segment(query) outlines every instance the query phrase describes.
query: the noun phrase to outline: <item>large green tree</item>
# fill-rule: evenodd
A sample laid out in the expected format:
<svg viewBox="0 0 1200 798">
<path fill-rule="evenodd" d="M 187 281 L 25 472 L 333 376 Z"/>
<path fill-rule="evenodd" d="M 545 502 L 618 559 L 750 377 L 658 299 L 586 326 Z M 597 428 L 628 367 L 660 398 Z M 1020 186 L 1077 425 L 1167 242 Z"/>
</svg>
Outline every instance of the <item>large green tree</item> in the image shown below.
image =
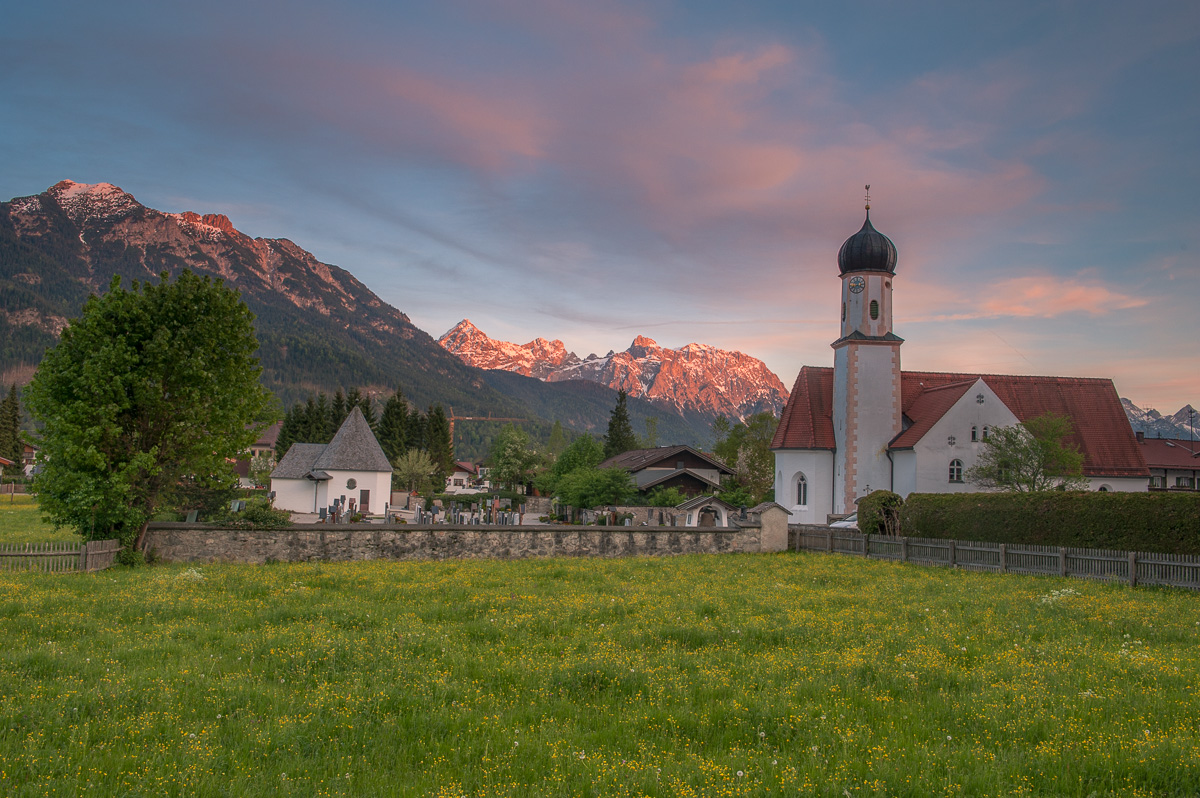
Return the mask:
<svg viewBox="0 0 1200 798">
<path fill-rule="evenodd" d="M 618 393 L 617 401 L 611 413 L 606 435 L 604 441 L 604 453 L 606 458 L 614 456 L 638 448 L 638 440 L 633 430 L 627 407 L 627 394 L 622 388 Z"/>
<path fill-rule="evenodd" d="M 407 403 L 399 386 L 397 386 L 395 393 L 385 402 L 376 432 L 377 438 L 390 463 L 395 464 L 397 458 L 407 450 L 406 439 L 409 413 Z"/>
<path fill-rule="evenodd" d="M 716 438 L 713 451 L 721 460 L 734 469 L 736 482 L 750 497 L 755 504 L 769 498 L 773 498 L 774 470 L 774 456 L 769 448 L 779 420 L 770 412 L 762 412 L 751 416 L 743 422 L 732 422 L 720 416 L 713 424 L 713 431 Z"/>
<path fill-rule="evenodd" d="M 454 470 L 453 446 L 451 438 L 448 418 L 441 404 L 436 404 L 429 409 L 426 418 L 426 450 L 435 466 L 438 482 L 438 491 L 442 490 L 446 479 Z"/>
<path fill-rule="evenodd" d="M 630 473 L 625 469 L 618 467 L 602 468 L 589 467 L 574 469 L 560 481 L 558 493 L 560 497 L 566 504 L 579 508 L 593 508 L 606 505 L 619 505 L 631 500 L 637 493 L 637 488 Z"/>
<path fill-rule="evenodd" d="M 507 485 L 510 489 L 529 482 L 542 461 L 542 457 L 530 444 L 530 438 L 526 431 L 509 423 L 504 426 L 493 441 L 489 455 L 491 466 L 491 482 Z"/>
<path fill-rule="evenodd" d="M 115 276 L 105 294 L 89 298 L 81 316 L 65 328 L 58 344 L 44 357 L 27 391 L 27 404 L 42 428 L 43 468 L 36 482 L 41 508 L 56 525 L 71 527 L 88 539 L 114 537 L 137 549 L 147 522 L 183 485 L 225 487 L 236 481 L 229 461 L 246 451 L 266 424 L 271 397 L 259 381 L 254 318 L 237 293 L 219 281 L 185 271 L 172 283 L 164 272 L 158 284 L 134 282 L 128 291 Z"/>
<path fill-rule="evenodd" d="M 1083 455 L 1067 440 L 1073 433 L 1073 424 L 1068 417 L 1047 413 L 1013 426 L 994 428 L 983 443 L 977 462 L 965 474 L 965 480 L 984 488 L 1007 491 L 1031 492 L 1055 489 L 1068 490 L 1087 489 L 1088 481 L 1082 474 Z"/>
</svg>

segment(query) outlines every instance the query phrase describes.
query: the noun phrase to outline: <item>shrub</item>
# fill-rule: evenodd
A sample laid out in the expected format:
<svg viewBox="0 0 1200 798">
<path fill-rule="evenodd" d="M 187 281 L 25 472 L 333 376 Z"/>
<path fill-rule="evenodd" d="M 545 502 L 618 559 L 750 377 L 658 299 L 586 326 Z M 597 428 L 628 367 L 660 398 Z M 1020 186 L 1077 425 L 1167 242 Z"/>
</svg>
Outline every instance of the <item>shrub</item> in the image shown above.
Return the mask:
<svg viewBox="0 0 1200 798">
<path fill-rule="evenodd" d="M 857 507 L 857 521 L 859 530 L 864 533 L 894 535 L 900 534 L 900 510 L 905 501 L 900 495 L 886 490 L 878 490 L 859 500 Z"/>
<path fill-rule="evenodd" d="M 911 494 L 901 508 L 901 526 L 906 536 L 970 540 L 1195 555 L 1200 555 L 1200 493 L 1175 493 L 1065 492 L 1051 491 L 1035 493 L 965 494 Z"/>
<path fill-rule="evenodd" d="M 291 515 L 288 511 L 274 508 L 265 499 L 247 500 L 245 508 L 239 513 L 227 515 L 222 524 L 235 529 L 278 529 L 292 526 Z"/>
</svg>

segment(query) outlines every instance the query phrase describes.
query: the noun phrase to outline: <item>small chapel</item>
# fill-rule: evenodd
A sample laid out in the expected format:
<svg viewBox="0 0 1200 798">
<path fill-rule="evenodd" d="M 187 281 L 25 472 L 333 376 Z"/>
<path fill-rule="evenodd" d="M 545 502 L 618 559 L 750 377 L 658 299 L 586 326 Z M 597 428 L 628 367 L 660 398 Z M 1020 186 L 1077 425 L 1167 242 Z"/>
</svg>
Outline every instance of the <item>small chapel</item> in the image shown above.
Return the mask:
<svg viewBox="0 0 1200 798">
<path fill-rule="evenodd" d="M 791 523 L 826 523 L 829 515 L 853 512 L 858 499 L 883 488 L 905 496 L 911 493 L 973 492 L 980 489 L 963 479 L 991 430 L 1051 413 L 1071 418 L 1075 432 L 1069 440 L 1084 456 L 1083 473 L 1094 491 L 1146 491 L 1150 473 L 1111 379 L 906 371 L 901 370 L 901 338 L 894 331 L 893 292 L 898 256 L 894 243 L 871 224 L 869 199 L 862 228 L 843 243 L 837 258 L 841 286 L 840 335 L 833 343 L 833 368 L 803 366 L 791 392 L 771 446 L 775 456 L 775 499 L 790 512 Z"/>
</svg>

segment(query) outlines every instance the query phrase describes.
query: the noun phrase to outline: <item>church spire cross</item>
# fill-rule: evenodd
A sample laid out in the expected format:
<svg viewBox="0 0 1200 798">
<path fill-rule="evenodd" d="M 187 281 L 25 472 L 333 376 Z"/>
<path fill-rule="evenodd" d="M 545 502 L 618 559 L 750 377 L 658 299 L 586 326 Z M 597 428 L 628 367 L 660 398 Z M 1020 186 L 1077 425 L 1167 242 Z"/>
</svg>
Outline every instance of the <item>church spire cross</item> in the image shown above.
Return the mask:
<svg viewBox="0 0 1200 798">
<path fill-rule="evenodd" d="M 866 204 L 865 207 L 868 212 L 870 209 L 870 196 L 869 192 L 871 187 L 870 184 L 866 184 L 865 187 L 866 193 L 865 200 Z"/>
</svg>

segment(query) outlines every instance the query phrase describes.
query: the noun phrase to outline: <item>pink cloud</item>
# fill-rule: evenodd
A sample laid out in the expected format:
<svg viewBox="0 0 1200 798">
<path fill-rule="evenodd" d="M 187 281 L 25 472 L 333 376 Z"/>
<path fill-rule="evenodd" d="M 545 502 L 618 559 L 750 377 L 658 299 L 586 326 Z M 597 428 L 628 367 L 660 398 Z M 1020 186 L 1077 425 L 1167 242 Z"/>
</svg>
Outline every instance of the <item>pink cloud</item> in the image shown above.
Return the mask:
<svg viewBox="0 0 1200 798">
<path fill-rule="evenodd" d="M 980 304 L 983 315 L 1049 318 L 1071 313 L 1084 313 L 1094 316 L 1104 315 L 1111 312 L 1139 307 L 1149 304 L 1147 300 L 1121 293 L 1098 282 L 1087 282 L 1044 275 L 1020 277 L 993 283 L 986 292 L 986 298 Z"/>
</svg>

